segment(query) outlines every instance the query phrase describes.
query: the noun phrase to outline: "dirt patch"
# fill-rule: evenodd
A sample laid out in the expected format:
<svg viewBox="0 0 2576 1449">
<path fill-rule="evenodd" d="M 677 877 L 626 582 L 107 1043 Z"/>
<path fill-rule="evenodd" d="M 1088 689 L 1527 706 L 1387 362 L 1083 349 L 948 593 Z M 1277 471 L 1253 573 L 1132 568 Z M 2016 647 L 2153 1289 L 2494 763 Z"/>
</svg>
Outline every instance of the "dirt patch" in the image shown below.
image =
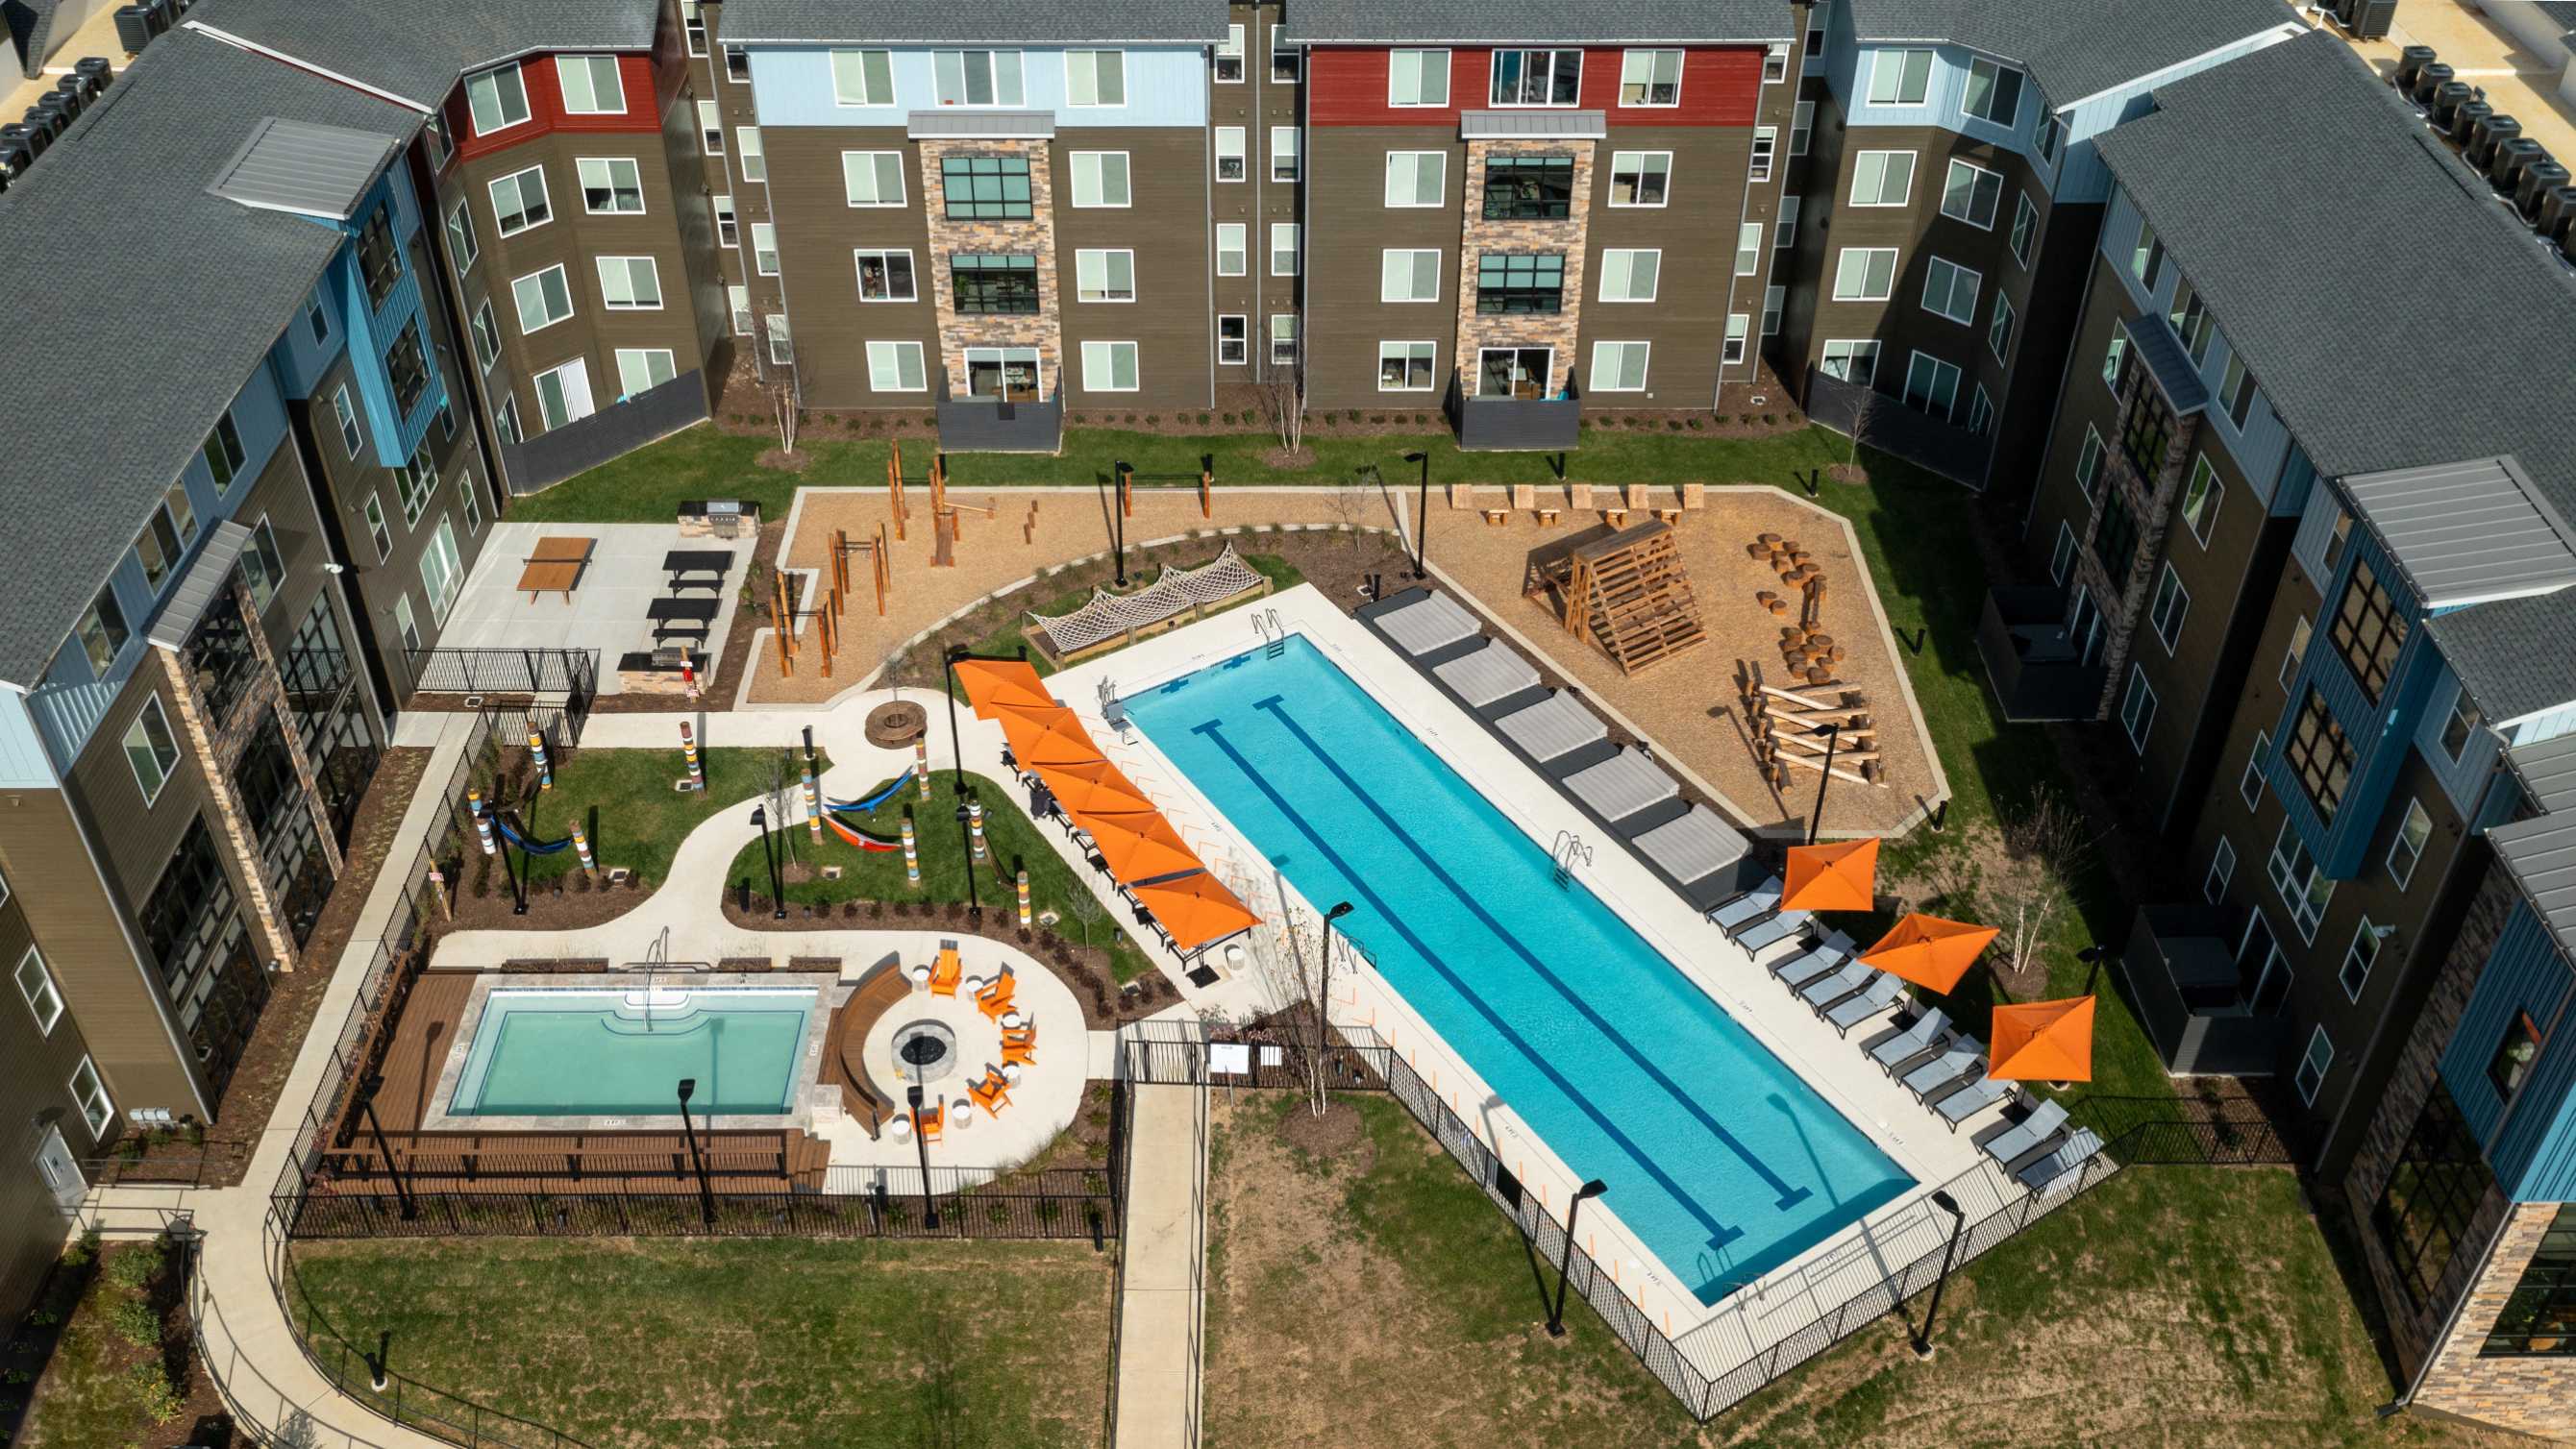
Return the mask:
<svg viewBox="0 0 2576 1449">
<path fill-rule="evenodd" d="M 807 470 L 814 460 L 811 454 L 802 450 L 788 451 L 769 449 L 758 454 L 754 460 L 757 465 L 766 468 L 794 473 L 801 473 Z"/>
<path fill-rule="evenodd" d="M 1301 447 L 1292 450 L 1282 447 L 1274 447 L 1261 454 L 1260 459 L 1266 466 L 1283 471 L 1304 470 L 1312 467 L 1316 457 L 1311 449 Z"/>
<path fill-rule="evenodd" d="M 1349 1165 L 1352 1171 L 1364 1173 L 1373 1159 L 1373 1151 L 1368 1144 L 1365 1125 L 1358 1111 L 1346 1102 L 1333 1100 L 1322 1115 L 1303 1108 L 1286 1112 L 1277 1124 L 1280 1138 L 1303 1157 L 1332 1162 L 1355 1154 L 1365 1154 Z"/>
</svg>

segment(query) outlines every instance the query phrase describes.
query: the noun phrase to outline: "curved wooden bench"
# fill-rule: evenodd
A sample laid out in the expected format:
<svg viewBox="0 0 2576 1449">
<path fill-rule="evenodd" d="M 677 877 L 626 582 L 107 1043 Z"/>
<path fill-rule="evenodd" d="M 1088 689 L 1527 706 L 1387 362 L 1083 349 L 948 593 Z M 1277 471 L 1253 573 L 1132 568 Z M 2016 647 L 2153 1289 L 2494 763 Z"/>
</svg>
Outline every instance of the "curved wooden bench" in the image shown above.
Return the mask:
<svg viewBox="0 0 2576 1449">
<path fill-rule="evenodd" d="M 911 993 L 911 983 L 898 961 L 887 961 L 864 975 L 847 1003 L 834 1013 L 824 1052 L 825 1068 L 841 1091 L 845 1113 L 865 1123 L 872 1137 L 879 1135 L 886 1120 L 894 1113 L 899 1097 L 869 1080 L 862 1058 L 864 1043 L 875 1022 Z"/>
</svg>

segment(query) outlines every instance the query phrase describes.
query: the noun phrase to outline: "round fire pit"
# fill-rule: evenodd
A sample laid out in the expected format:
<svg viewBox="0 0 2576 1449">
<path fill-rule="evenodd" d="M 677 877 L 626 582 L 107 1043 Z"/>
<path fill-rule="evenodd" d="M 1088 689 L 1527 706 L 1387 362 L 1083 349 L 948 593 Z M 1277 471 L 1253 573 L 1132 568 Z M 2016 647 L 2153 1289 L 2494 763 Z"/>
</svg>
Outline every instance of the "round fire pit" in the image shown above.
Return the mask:
<svg viewBox="0 0 2576 1449">
<path fill-rule="evenodd" d="M 865 718 L 864 733 L 870 744 L 882 747 L 896 747 L 910 744 L 926 732 L 928 714 L 920 704 L 906 701 L 884 703 L 872 709 Z"/>
<path fill-rule="evenodd" d="M 955 1035 L 950 1027 L 935 1020 L 922 1020 L 898 1028 L 890 1043 L 898 1071 L 906 1081 L 925 1085 L 945 1078 L 957 1072 L 959 1058 Z"/>
</svg>

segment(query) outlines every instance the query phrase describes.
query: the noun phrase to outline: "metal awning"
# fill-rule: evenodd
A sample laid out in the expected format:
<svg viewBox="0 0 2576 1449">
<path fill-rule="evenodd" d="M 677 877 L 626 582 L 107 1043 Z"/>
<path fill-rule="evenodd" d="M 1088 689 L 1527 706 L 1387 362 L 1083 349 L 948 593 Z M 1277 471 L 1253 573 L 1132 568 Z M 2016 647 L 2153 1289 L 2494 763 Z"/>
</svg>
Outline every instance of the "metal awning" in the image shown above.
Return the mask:
<svg viewBox="0 0 2576 1449">
<path fill-rule="evenodd" d="M 2546 501 L 2515 458 L 2503 456 L 2345 476 L 2340 486 L 2429 608 L 2550 590 L 2576 583 L 2576 549 L 2568 525 Z"/>
<path fill-rule="evenodd" d="M 2205 409 L 2209 400 L 2208 388 L 2166 318 L 2161 313 L 2147 312 L 2126 319 L 2121 325 L 2132 346 L 2153 375 L 2157 385 L 2178 416 L 2189 416 Z"/>
<path fill-rule="evenodd" d="M 910 111 L 907 116 L 907 130 L 909 139 L 1046 139 L 1055 136 L 1055 113 L 1047 110 L 976 110 L 942 108 Z"/>
<path fill-rule="evenodd" d="M 1606 115 L 1602 110 L 1514 109 L 1506 110 L 1470 110 L 1461 112 L 1461 138 L 1466 140 L 1577 139 L 1602 139 L 1606 137 Z"/>
<path fill-rule="evenodd" d="M 231 574 L 252 537 L 250 529 L 237 521 L 228 520 L 215 527 L 146 631 L 147 641 L 157 647 L 174 650 L 182 648 L 216 600 L 228 590 Z"/>
<path fill-rule="evenodd" d="M 229 159 L 206 189 L 213 194 L 248 207 L 340 221 L 349 219 L 397 146 L 395 138 L 374 132 L 271 117 L 259 119 L 241 148 Z"/>
</svg>

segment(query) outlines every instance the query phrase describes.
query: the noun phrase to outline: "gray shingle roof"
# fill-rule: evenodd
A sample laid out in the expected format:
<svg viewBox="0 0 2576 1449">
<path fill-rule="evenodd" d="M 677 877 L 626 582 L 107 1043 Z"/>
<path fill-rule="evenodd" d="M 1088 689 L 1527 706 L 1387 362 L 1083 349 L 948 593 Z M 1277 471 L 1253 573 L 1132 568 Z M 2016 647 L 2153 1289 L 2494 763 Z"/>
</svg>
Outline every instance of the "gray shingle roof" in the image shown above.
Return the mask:
<svg viewBox="0 0 2576 1449">
<path fill-rule="evenodd" d="M 1856 35 L 1863 41 L 1947 41 L 2020 62 L 2057 108 L 2270 29 L 2300 23 L 2281 0 L 1848 0 Z"/>
<path fill-rule="evenodd" d="M 1008 42 L 1035 44 L 1118 41 L 1191 43 L 1223 41 L 1228 34 L 1226 0 L 1121 0 L 1117 3 L 1070 4 L 1033 0 L 1005 0 L 983 5 L 964 5 L 942 0 L 728 0 L 721 15 L 721 38 L 740 43 L 863 41 L 874 44 Z"/>
<path fill-rule="evenodd" d="M 2438 605 L 2563 587 L 2576 581 L 2576 536 L 2538 494 L 2513 458 L 2487 458 L 2345 477 L 2342 486 L 2388 548 L 2424 603 Z"/>
<path fill-rule="evenodd" d="M 1591 3 L 1510 6 L 1470 0 L 1294 0 L 1285 10 L 1283 38 L 1292 43 L 1342 43 L 1376 41 L 1516 42 L 1727 41 L 1764 42 L 1794 38 L 1796 20 L 1786 0 L 1595 0 Z"/>
<path fill-rule="evenodd" d="M 2488 603 L 2433 616 L 2427 623 L 2434 639 L 2489 723 L 2502 724 L 2576 699 L 2576 589 Z"/>
<path fill-rule="evenodd" d="M 337 230 L 294 215 L 246 209 L 205 189 L 263 115 L 407 136 L 419 118 L 356 91 L 183 31 L 158 39 L 0 203 L 0 296 L 11 298 L 9 325 L 0 328 L 0 376 L 10 379 L 10 414 L 0 447 L 0 601 L 0 680 L 29 685 L 130 545 L 136 530 L 295 315 L 343 238 Z"/>
<path fill-rule="evenodd" d="M 370 3 L 366 0 L 206 0 L 191 11 L 188 23 L 211 29 L 425 106 L 443 100 L 463 73 L 534 51 L 567 50 L 646 50 L 654 43 L 658 0 L 400 0 L 396 3 Z"/>
</svg>

